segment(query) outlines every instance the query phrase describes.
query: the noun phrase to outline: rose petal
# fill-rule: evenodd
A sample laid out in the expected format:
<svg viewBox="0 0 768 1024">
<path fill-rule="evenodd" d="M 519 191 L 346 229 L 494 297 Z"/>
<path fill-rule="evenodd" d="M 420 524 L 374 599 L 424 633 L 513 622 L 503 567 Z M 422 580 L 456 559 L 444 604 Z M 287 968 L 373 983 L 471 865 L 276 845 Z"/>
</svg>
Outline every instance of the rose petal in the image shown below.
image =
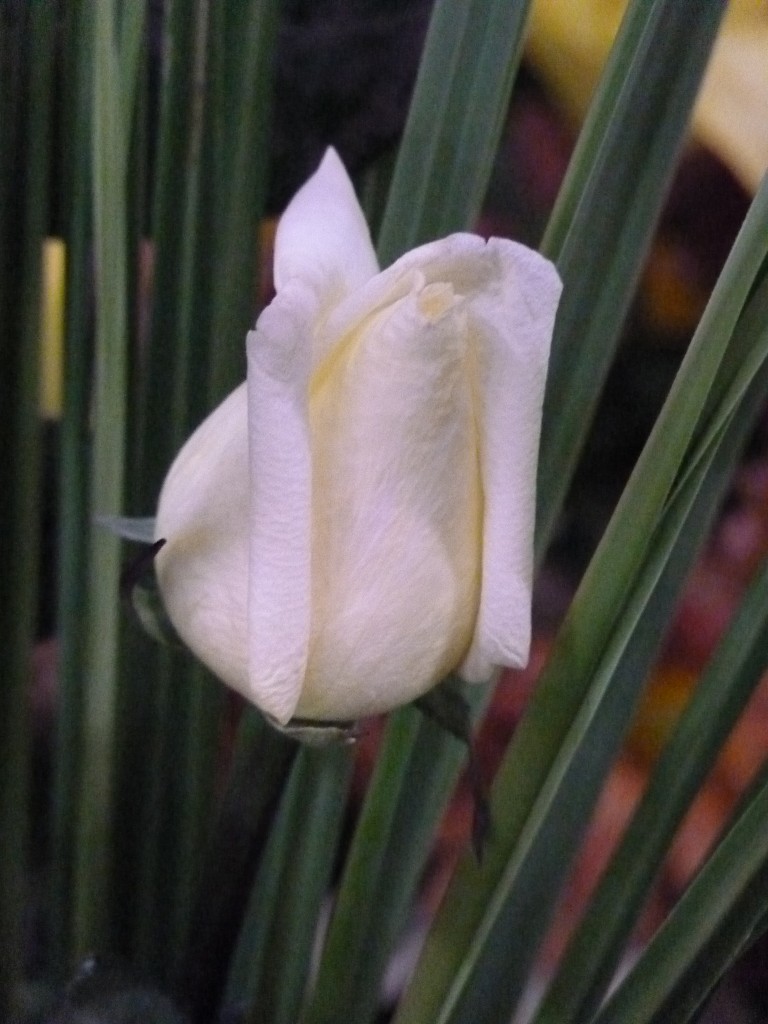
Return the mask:
<svg viewBox="0 0 768 1024">
<path fill-rule="evenodd" d="M 308 416 L 308 397 L 312 357 L 309 341 L 317 311 L 315 294 L 299 280 L 292 280 L 262 314 L 247 340 L 248 370 L 248 433 L 250 448 L 250 542 L 248 566 L 248 694 L 258 706 L 284 724 L 293 716 L 299 698 L 307 665 L 311 606 L 311 502 L 312 470 Z"/>
<path fill-rule="evenodd" d="M 486 681 L 495 666 L 524 667 L 529 651 L 537 459 L 542 407 L 550 344 L 557 305 L 562 287 L 554 266 L 536 253 L 508 240 L 490 239 L 483 264 L 493 267 L 493 283 L 474 294 L 470 307 L 478 354 L 479 405 L 482 473 L 484 496 L 482 583 L 480 607 L 471 647 L 459 671 L 469 681 Z"/>
<path fill-rule="evenodd" d="M 540 255 L 517 243 L 459 233 L 410 251 L 337 306 L 323 328 L 329 337 L 346 337 L 367 310 L 383 309 L 419 280 L 425 283 L 449 282 L 464 299 L 472 330 L 472 341 L 477 357 L 477 406 L 484 500 L 482 594 L 472 645 L 459 670 L 470 681 L 486 681 L 495 666 L 521 667 L 527 660 L 529 644 L 536 472 L 542 406 L 552 329 L 561 287 L 555 267 Z"/>
<path fill-rule="evenodd" d="M 243 570 L 248 554 L 248 461 L 246 389 L 244 384 L 235 390 L 201 425 L 182 448 L 164 482 L 157 511 L 155 536 L 167 540 L 154 562 L 166 609 L 178 633 L 205 664 L 229 685 L 245 693 L 247 688 L 247 672 L 245 638 L 247 630 L 247 578 Z"/>
<path fill-rule="evenodd" d="M 352 326 L 342 352 L 334 356 L 332 372 L 313 383 L 310 409 L 313 434 L 313 619 L 308 671 L 298 709 L 300 715 L 315 718 L 357 718 L 393 708 L 425 692 L 457 664 L 469 643 L 478 607 L 481 503 L 472 399 L 472 371 L 463 302 L 448 283 L 424 286 L 421 275 L 412 274 L 412 291 Z"/>
<path fill-rule="evenodd" d="M 297 278 L 318 288 L 323 305 L 328 307 L 378 273 L 378 264 L 366 222 L 348 175 L 335 150 L 329 148 L 316 172 L 295 195 L 279 221 L 275 242 L 274 279 L 278 293 L 292 279 Z"/>
</svg>

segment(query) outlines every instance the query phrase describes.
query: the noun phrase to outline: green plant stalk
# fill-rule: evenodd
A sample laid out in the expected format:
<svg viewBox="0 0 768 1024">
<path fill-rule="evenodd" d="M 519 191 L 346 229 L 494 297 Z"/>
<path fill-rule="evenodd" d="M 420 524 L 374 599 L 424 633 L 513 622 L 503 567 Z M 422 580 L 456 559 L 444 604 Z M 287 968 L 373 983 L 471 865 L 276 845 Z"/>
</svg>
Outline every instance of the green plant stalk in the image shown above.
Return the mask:
<svg viewBox="0 0 768 1024">
<path fill-rule="evenodd" d="M 319 912 L 331 889 L 330 872 L 338 853 L 339 839 L 346 811 L 346 797 L 353 764 L 350 750 L 338 745 L 328 748 L 302 748 L 279 809 L 249 900 L 241 934 L 230 968 L 224 1006 L 249 1006 L 253 1015 L 264 1021 L 276 1016 L 296 1020 L 306 986 L 309 960 L 317 938 Z"/>
<path fill-rule="evenodd" d="M 768 783 L 764 775 L 745 807 L 655 936 L 635 966 L 593 1019 L 593 1024 L 612 1024 L 625 1021 L 642 1024 L 652 1020 L 698 953 L 726 922 L 732 909 L 741 899 L 748 888 L 755 884 L 763 885 L 768 857 Z"/>
<path fill-rule="evenodd" d="M 169 948 L 169 925 L 174 914 L 167 895 L 161 891 L 160 879 L 165 852 L 162 845 L 166 835 L 166 811 L 163 796 L 167 781 L 168 766 L 163 755 L 161 723 L 167 722 L 173 714 L 169 662 L 179 653 L 157 646 L 150 647 L 146 636 L 136 627 L 126 631 L 121 652 L 122 660 L 117 713 L 120 724 L 116 738 L 115 848 L 120 850 L 120 868 L 115 873 L 115 902 L 119 910 L 120 947 L 137 967 L 159 981 L 166 983 L 173 950 Z M 143 692 L 131 708 L 127 701 L 141 683 Z M 143 738 L 137 750 L 136 736 Z"/>
<path fill-rule="evenodd" d="M 217 766 L 221 763 L 222 753 L 221 711 L 226 700 L 220 681 L 214 678 L 203 665 L 197 664 L 187 671 L 177 673 L 180 737 L 181 743 L 170 748 L 166 774 L 176 782 L 170 797 L 177 802 L 178 812 L 174 817 L 172 838 L 176 846 L 176 856 L 161 864 L 160 892 L 170 893 L 168 944 L 170 952 L 181 949 L 189 933 L 191 911 L 194 904 L 202 863 L 202 855 L 209 841 L 215 807 Z M 173 964 L 170 956 L 168 966 Z"/>
<path fill-rule="evenodd" d="M 631 0 L 628 4 L 591 101 L 541 243 L 541 252 L 556 261 L 576 220 L 578 208 L 590 187 L 590 181 L 600 160 L 600 153 L 621 117 L 620 109 L 627 84 L 627 70 L 647 49 L 647 42 L 666 12 L 665 0 Z"/>
<path fill-rule="evenodd" d="M 764 260 L 768 241 L 768 186 L 760 191 L 725 267 L 661 413 L 569 611 L 545 675 L 531 705 L 535 721 L 548 722 L 547 736 L 540 750 L 556 750 L 584 693 L 578 680 L 587 680 L 604 641 L 619 618 L 626 599 L 628 581 L 636 574 L 651 549 L 651 537 L 680 474 L 688 448 L 697 437 L 709 393 L 716 384 L 718 372 L 749 293 Z M 532 792 L 537 787 L 525 754 Z M 529 725 L 519 731 L 515 747 L 528 732 Z M 527 751 L 527 739 L 520 752 Z"/>
<path fill-rule="evenodd" d="M 158 152 L 151 225 L 154 248 L 152 319 L 141 406 L 140 477 L 135 500 L 139 514 L 152 515 L 162 481 L 171 461 L 190 431 L 188 385 L 190 368 L 203 354 L 194 348 L 193 298 L 195 287 L 195 265 L 198 258 L 201 161 L 208 68 L 206 54 L 208 26 L 208 4 L 200 0 L 173 0 L 169 8 L 161 109 L 158 136 Z"/>
<path fill-rule="evenodd" d="M 462 771 L 466 769 L 468 753 L 464 746 L 435 722 L 423 721 L 409 762 L 407 779 L 399 798 L 395 814 L 396 826 L 389 835 L 384 859 L 373 896 L 377 912 L 370 916 L 367 929 L 362 935 L 368 955 L 355 973 L 352 1004 L 360 1020 L 374 1020 L 379 1006 L 381 980 L 392 955 L 412 916 L 418 890 L 430 852 L 434 849 L 434 838 Z M 492 698 L 495 680 L 486 687 L 465 688 L 476 721 L 482 716 Z"/>
<path fill-rule="evenodd" d="M 270 829 L 267 845 L 263 853 L 254 882 L 251 888 L 241 930 L 229 967 L 223 1003 L 225 1007 L 241 1006 L 246 1007 L 253 1006 L 261 981 L 267 956 L 270 931 L 275 916 L 279 911 L 283 867 L 290 856 L 293 837 L 293 810 L 301 799 L 301 778 L 294 765 L 276 816 Z"/>
<path fill-rule="evenodd" d="M 0 1019 L 12 1019 L 17 1010 L 23 958 L 22 900 L 28 851 L 30 744 L 29 693 L 32 667 L 30 658 L 35 626 L 39 548 L 40 426 L 38 418 L 40 297 L 43 240 L 48 229 L 48 208 L 54 12 L 48 4 L 18 12 L 15 31 L 4 33 L 0 47 L 0 117 L 7 130 L 0 163 L 0 312 L 3 371 L 0 383 L 0 439 L 7 456 L 0 474 L 0 763 L 0 947 Z"/>
<path fill-rule="evenodd" d="M 542 244 L 542 253 L 556 261 L 564 286 L 553 338 L 544 409 L 538 480 L 537 558 L 542 558 L 555 529 L 562 504 L 597 404 L 676 164 L 688 121 L 726 5 L 725 0 L 713 0 L 694 9 L 671 0 L 637 0 L 629 8 Z"/>
<path fill-rule="evenodd" d="M 378 241 L 378 254 L 383 267 L 417 245 L 473 226 L 485 195 L 522 49 L 523 36 L 530 4 L 528 0 L 437 0 L 433 11 Z"/>
<path fill-rule="evenodd" d="M 189 1011 L 193 1024 L 207 1024 L 216 1017 L 225 991 L 230 962 L 242 927 L 248 897 L 268 842 L 269 836 L 298 748 L 297 744 L 270 727 L 255 710 L 248 708 L 241 722 L 236 751 L 227 788 L 222 800 L 206 853 L 186 943 L 177 965 L 175 987 L 181 1002 Z"/>
<path fill-rule="evenodd" d="M 395 713 L 388 723 L 346 863 L 319 968 L 316 985 L 302 1018 L 302 1024 L 325 1024 L 350 1018 L 361 1024 L 376 1017 L 382 978 L 397 940 L 406 925 L 417 887 L 439 823 L 467 758 L 467 748 L 434 722 L 427 721 L 411 707 Z M 474 722 L 482 715 L 493 693 L 490 687 L 464 687 Z M 350 965 L 350 948 L 365 949 L 367 955 Z"/>
<path fill-rule="evenodd" d="M 77 798 L 81 768 L 81 736 L 84 695 L 84 672 L 81 626 L 85 617 L 87 572 L 89 488 L 89 460 L 82 455 L 89 449 L 89 385 L 92 374 L 92 328 L 90 295 L 91 211 L 91 33 L 86 29 L 87 2 L 76 0 L 67 9 L 65 95 L 62 135 L 71 138 L 72 148 L 64 167 L 64 193 L 67 205 L 65 235 L 67 248 L 65 349 L 63 381 L 63 411 L 60 429 L 60 451 L 58 628 L 59 632 L 58 709 L 53 785 L 50 895 L 51 917 L 50 931 L 51 959 L 58 972 L 67 973 L 74 967 L 71 947 L 73 866 Z"/>
<path fill-rule="evenodd" d="M 412 709 L 407 709 L 391 717 L 355 832 L 353 843 L 347 858 L 328 936 L 324 947 L 322 964 L 310 1005 L 303 1018 L 303 1024 L 327 1024 L 338 1017 L 339 1012 L 347 1013 L 351 1011 L 349 1003 L 356 967 L 349 963 L 349 948 L 363 948 L 351 938 L 359 938 L 358 931 L 364 915 L 363 908 L 371 906 L 396 813 L 400 794 L 406 782 L 411 752 L 421 724 L 419 713 Z"/>
<path fill-rule="evenodd" d="M 92 491 L 95 513 L 116 515 L 122 510 L 126 427 L 127 296 L 126 177 L 132 94 L 123 95 L 121 85 L 135 82 L 119 53 L 115 12 L 111 3 L 96 3 L 91 28 L 94 33 L 92 165 L 94 196 L 94 249 L 96 273 L 96 346 L 93 402 Z M 87 679 L 82 738 L 83 752 L 74 883 L 73 942 L 76 955 L 111 946 L 111 906 L 113 771 L 116 721 L 119 551 L 115 538 L 100 529 L 92 529 L 89 545 L 87 627 L 85 650 Z M 126 53 L 139 53 L 129 42 L 142 31 L 144 5 L 129 5 L 132 16 L 120 37 Z"/>
<path fill-rule="evenodd" d="M 339 744 L 329 747 L 303 749 L 297 764 L 298 783 L 295 801 L 289 806 L 288 855 L 283 863 L 275 910 L 273 914 L 258 987 L 251 1003 L 250 1024 L 295 1024 L 305 996 L 317 934 L 319 915 L 331 888 L 331 873 L 337 853 L 353 764 L 350 748 Z"/>
<path fill-rule="evenodd" d="M 220 30 L 213 39 L 220 72 L 211 96 L 209 131 L 212 137 L 209 190 L 215 216 L 211 240 L 217 273 L 211 287 L 209 308 L 200 311 L 208 329 L 211 356 L 206 384 L 207 407 L 214 408 L 245 376 L 245 336 L 255 317 L 258 273 L 258 235 L 266 198 L 274 65 L 281 0 L 250 0 L 249 4 L 222 8 Z M 200 295 L 209 263 L 205 261 L 199 269 L 198 286 Z M 223 181 L 229 182 L 228 188 L 220 188 Z"/>
</svg>

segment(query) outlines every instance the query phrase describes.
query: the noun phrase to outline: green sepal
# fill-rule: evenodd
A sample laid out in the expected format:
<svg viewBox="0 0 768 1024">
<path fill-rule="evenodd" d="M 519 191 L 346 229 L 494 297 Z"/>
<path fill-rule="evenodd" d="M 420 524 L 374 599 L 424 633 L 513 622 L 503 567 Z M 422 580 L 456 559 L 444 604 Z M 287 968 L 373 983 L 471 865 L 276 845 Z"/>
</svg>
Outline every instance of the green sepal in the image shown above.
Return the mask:
<svg viewBox="0 0 768 1024">
<path fill-rule="evenodd" d="M 472 724 L 469 706 L 461 690 L 457 677 L 450 676 L 425 694 L 415 700 L 414 705 L 427 717 L 434 721 L 454 737 L 468 746 L 471 751 L 472 741 Z"/>
<path fill-rule="evenodd" d="M 484 852 L 492 833 L 492 823 L 488 795 L 477 760 L 473 743 L 471 711 L 457 678 L 450 676 L 431 690 L 413 702 L 421 712 L 466 746 L 468 753 L 467 774 L 473 801 L 472 846 L 478 863 L 482 862 Z"/>
<path fill-rule="evenodd" d="M 165 645 L 179 646 L 183 645 L 167 613 L 152 569 L 156 555 L 165 543 L 163 538 L 148 545 L 144 545 L 140 553 L 123 567 L 120 577 L 120 593 L 123 599 L 129 603 L 145 631 L 155 640 Z"/>
<path fill-rule="evenodd" d="M 314 747 L 328 746 L 335 743 L 348 744 L 356 743 L 361 734 L 361 723 L 356 721 L 325 721 L 297 718 L 292 719 L 286 724 L 281 723 L 271 716 L 265 714 L 266 719 L 272 727 L 295 741 Z"/>
<path fill-rule="evenodd" d="M 104 528 L 122 539 L 133 542 L 147 544 L 152 544 L 155 539 L 154 531 L 156 521 L 154 517 L 133 517 L 102 515 L 94 516 L 94 521 L 97 526 Z"/>
<path fill-rule="evenodd" d="M 131 588 L 129 598 L 131 606 L 143 629 L 155 640 L 163 645 L 179 647 L 184 646 L 169 617 L 154 579 L 150 579 L 135 583 Z"/>
</svg>

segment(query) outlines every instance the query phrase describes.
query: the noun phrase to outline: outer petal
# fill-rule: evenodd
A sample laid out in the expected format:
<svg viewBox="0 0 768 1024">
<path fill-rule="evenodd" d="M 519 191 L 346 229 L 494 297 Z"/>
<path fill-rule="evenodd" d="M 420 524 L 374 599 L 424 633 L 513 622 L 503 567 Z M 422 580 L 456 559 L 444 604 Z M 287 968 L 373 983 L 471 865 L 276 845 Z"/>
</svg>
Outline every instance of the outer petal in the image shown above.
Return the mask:
<svg viewBox="0 0 768 1024">
<path fill-rule="evenodd" d="M 247 579 L 243 570 L 248 554 L 248 463 L 246 390 L 244 384 L 233 392 L 203 423 L 182 448 L 163 483 L 156 519 L 156 537 L 167 539 L 155 562 L 165 607 L 178 633 L 205 664 L 230 686 L 247 694 Z"/>
<path fill-rule="evenodd" d="M 481 498 L 472 390 L 473 369 L 464 304 L 448 283 L 425 285 L 422 274 L 407 274 L 412 287 L 403 297 L 394 289 L 387 304 L 362 315 L 326 371 L 313 380 L 310 405 L 313 440 L 313 606 L 310 657 L 298 714 L 314 718 L 356 718 L 389 709 L 424 693 L 458 663 L 469 644 L 477 612 L 480 584 Z"/>
<path fill-rule="evenodd" d="M 367 224 L 346 171 L 334 149 L 328 149 L 318 169 L 293 198 L 279 221 L 275 243 L 274 280 L 279 293 L 291 279 L 297 278 L 316 287 L 324 306 L 329 306 L 363 284 L 379 271 Z"/>
<path fill-rule="evenodd" d="M 427 284 L 446 281 L 464 298 L 476 362 L 476 405 L 484 506 L 481 600 L 472 643 L 459 671 L 470 681 L 485 681 L 497 665 L 520 666 L 526 663 L 529 649 L 536 472 L 543 397 L 551 338 L 561 285 L 554 265 L 533 251 L 512 241 L 457 234 L 412 250 L 338 306 L 323 327 L 329 336 L 346 337 L 366 311 L 383 307 L 410 286 L 415 274 Z"/>
<path fill-rule="evenodd" d="M 495 268 L 495 283 L 476 294 L 471 310 L 477 347 L 481 460 L 484 500 L 482 592 L 472 645 L 459 671 L 469 681 L 487 680 L 494 666 L 522 667 L 527 661 L 529 653 L 536 473 L 543 398 L 551 338 L 562 284 L 553 265 L 527 248 L 505 240 L 490 239 L 485 255 Z"/>
<path fill-rule="evenodd" d="M 300 695 L 307 665 L 311 606 L 311 499 L 312 471 L 308 414 L 308 397 L 311 362 L 310 337 L 317 312 L 316 295 L 299 280 L 290 281 L 265 311 L 247 340 L 248 368 L 248 433 L 250 449 L 250 537 L 248 571 L 248 696 L 262 709 L 284 723 L 293 716 Z"/>
</svg>

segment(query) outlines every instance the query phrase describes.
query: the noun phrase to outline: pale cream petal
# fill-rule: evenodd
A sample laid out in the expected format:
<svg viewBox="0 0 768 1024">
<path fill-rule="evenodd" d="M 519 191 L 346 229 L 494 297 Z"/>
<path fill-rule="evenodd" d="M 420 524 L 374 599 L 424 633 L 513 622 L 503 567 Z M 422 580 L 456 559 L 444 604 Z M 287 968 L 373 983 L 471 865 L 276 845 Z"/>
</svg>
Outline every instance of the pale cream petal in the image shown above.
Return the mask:
<svg viewBox="0 0 768 1024">
<path fill-rule="evenodd" d="M 297 279 L 289 283 L 262 314 L 247 340 L 248 368 L 248 434 L 250 445 L 250 522 L 248 632 L 249 697 L 257 706 L 284 724 L 293 716 L 300 695 L 307 664 L 310 623 L 311 577 L 311 495 L 312 461 L 308 420 L 308 396 L 311 361 L 309 338 L 317 310 L 314 292 Z"/>
<path fill-rule="evenodd" d="M 458 235 L 413 251 L 329 309 L 320 274 L 289 278 L 248 337 L 248 382 L 221 405 L 186 444 L 167 477 L 158 512 L 158 534 L 169 538 L 157 561 L 160 584 L 171 619 L 190 647 L 224 680 L 282 723 L 297 715 L 322 719 L 355 718 L 394 707 L 426 691 L 459 662 L 467 679 L 485 679 L 495 664 L 523 664 L 529 643 L 535 472 L 544 379 L 559 282 L 550 264 L 515 243 Z"/>
<path fill-rule="evenodd" d="M 279 221 L 275 242 L 274 281 L 278 292 L 292 279 L 299 278 L 316 288 L 322 307 L 328 307 L 363 284 L 378 272 L 378 265 L 367 224 L 346 171 L 334 149 L 328 149 L 317 171 L 296 194 Z"/>
<path fill-rule="evenodd" d="M 348 335 L 366 307 L 376 309 L 384 306 L 408 286 L 446 281 L 464 298 L 470 328 L 470 344 L 477 362 L 476 412 L 478 417 L 484 503 L 481 605 L 471 648 L 460 669 L 465 678 L 475 681 L 487 679 L 495 665 L 519 666 L 526 662 L 529 648 L 536 468 L 543 396 L 552 330 L 561 287 L 554 265 L 533 251 L 514 242 L 459 233 L 412 250 L 337 307 L 325 328 L 339 336 Z"/>
<path fill-rule="evenodd" d="M 223 681 L 246 695 L 248 684 L 247 657 L 247 577 L 243 569 L 248 557 L 248 455 L 246 389 L 243 383 L 203 423 L 181 449 L 164 482 L 156 518 L 155 537 L 167 539 L 156 559 L 156 570 L 166 610 L 177 631 L 194 653 Z"/>
<path fill-rule="evenodd" d="M 529 653 L 536 473 L 543 398 L 552 332 L 561 285 L 554 266 L 527 248 L 505 240 L 491 239 L 487 244 L 485 262 L 493 267 L 493 281 L 474 294 L 470 303 L 471 330 L 478 360 L 478 408 L 484 504 L 482 579 L 480 607 L 472 645 L 459 671 L 466 679 L 479 682 L 488 678 L 494 666 L 520 667 L 526 663 Z"/>
<path fill-rule="evenodd" d="M 312 637 L 307 675 L 297 714 L 315 718 L 355 718 L 390 709 L 425 692 L 457 664 L 470 642 L 478 605 L 481 501 L 472 390 L 472 359 L 468 349 L 465 306 L 448 283 L 425 287 L 414 277 L 414 290 L 385 308 L 363 319 L 336 358 L 331 371 L 313 387 L 311 405 L 313 440 L 313 600 Z"/>
</svg>

